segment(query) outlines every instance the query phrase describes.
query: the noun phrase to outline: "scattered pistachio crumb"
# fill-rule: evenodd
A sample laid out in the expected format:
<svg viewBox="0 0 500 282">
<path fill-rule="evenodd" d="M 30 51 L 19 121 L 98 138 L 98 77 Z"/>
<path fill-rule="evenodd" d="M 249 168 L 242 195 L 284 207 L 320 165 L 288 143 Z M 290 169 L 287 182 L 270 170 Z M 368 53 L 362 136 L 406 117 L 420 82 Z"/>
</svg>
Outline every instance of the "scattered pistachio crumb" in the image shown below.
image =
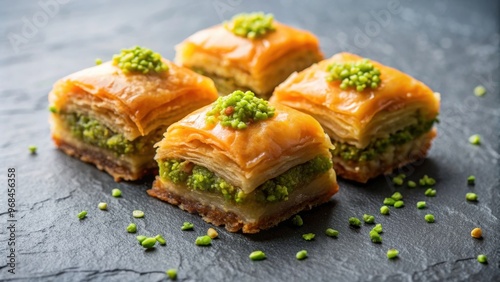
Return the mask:
<svg viewBox="0 0 500 282">
<path fill-rule="evenodd" d="M 479 85 L 474 88 L 474 95 L 480 97 L 485 95 L 486 93 L 486 88 L 484 86 L 480 85 Z"/>
<path fill-rule="evenodd" d="M 102 64 L 102 60 L 100 58 L 96 58 L 95 60 L 95 64 L 97 65 L 101 65 Z"/>
<path fill-rule="evenodd" d="M 377 224 L 373 227 L 371 231 L 374 231 L 378 233 L 382 233 L 383 231 L 383 229 L 382 224 L 379 223 Z"/>
<path fill-rule="evenodd" d="M 266 256 L 264 252 L 259 250 L 255 251 L 253 251 L 249 256 L 250 259 L 254 261 L 261 260 L 267 259 L 266 258 Z"/>
<path fill-rule="evenodd" d="M 107 203 L 103 202 L 102 202 L 98 204 L 98 208 L 101 210 L 107 210 Z"/>
<path fill-rule="evenodd" d="M 482 254 L 479 254 L 477 258 L 478 262 L 483 263 L 481 264 L 485 264 L 487 263 L 487 259 L 486 255 Z"/>
<path fill-rule="evenodd" d="M 395 249 L 389 249 L 387 252 L 387 258 L 392 259 L 394 259 L 398 257 L 399 253 L 399 251 Z"/>
<path fill-rule="evenodd" d="M 313 240 L 315 238 L 315 234 L 313 233 L 306 233 L 308 234 L 303 234 L 302 237 L 304 240 L 309 241 Z"/>
<path fill-rule="evenodd" d="M 331 228 L 327 228 L 329 229 L 326 229 L 325 234 L 330 237 L 336 237 L 334 238 L 338 237 L 339 233 L 340 232 Z"/>
<path fill-rule="evenodd" d="M 367 223 L 371 224 L 375 222 L 375 217 L 373 215 L 365 214 L 364 213 L 363 218 L 364 222 Z"/>
<path fill-rule="evenodd" d="M 395 209 L 396 208 L 400 208 L 404 207 L 404 201 L 400 200 L 398 202 L 397 200 L 394 204 Z"/>
<path fill-rule="evenodd" d="M 157 241 L 158 241 L 160 245 L 166 245 L 166 241 L 162 235 L 159 234 L 154 237 Z"/>
<path fill-rule="evenodd" d="M 393 206 L 396 201 L 394 199 L 390 198 L 385 198 L 383 203 L 384 205 Z"/>
<path fill-rule="evenodd" d="M 466 193 L 466 200 L 469 201 L 477 201 L 478 197 L 477 194 L 473 193 Z"/>
<path fill-rule="evenodd" d="M 212 239 L 214 239 L 218 237 L 218 232 L 213 228 L 209 228 L 207 231 L 207 235 Z"/>
<path fill-rule="evenodd" d="M 182 227 L 181 228 L 182 231 L 191 230 L 193 230 L 194 226 L 194 224 L 189 222 L 184 222 Z"/>
<path fill-rule="evenodd" d="M 134 210 L 132 214 L 134 218 L 142 218 L 146 215 L 145 214 L 143 211 L 139 210 Z"/>
<path fill-rule="evenodd" d="M 349 219 L 349 223 L 350 225 L 355 227 L 359 227 L 361 226 L 361 222 L 358 218 L 354 217 L 350 217 Z"/>
<path fill-rule="evenodd" d="M 147 237 L 143 235 L 140 235 L 136 236 L 136 238 L 140 244 L 141 243 L 146 239 L 147 239 Z"/>
<path fill-rule="evenodd" d="M 476 134 L 473 135 L 469 137 L 469 142 L 474 145 L 480 145 L 481 141 L 481 139 L 480 135 Z"/>
<path fill-rule="evenodd" d="M 400 192 L 396 192 L 390 197 L 393 199 L 397 201 L 402 200 L 403 198 L 402 194 Z"/>
<path fill-rule="evenodd" d="M 400 186 L 403 185 L 404 181 L 403 178 L 402 178 L 398 176 L 396 178 L 395 176 L 392 180 L 392 182 L 396 185 Z"/>
<path fill-rule="evenodd" d="M 424 201 L 421 201 L 417 202 L 417 207 L 418 209 L 422 209 L 426 208 L 426 202 Z"/>
<path fill-rule="evenodd" d="M 415 188 L 417 184 L 416 183 L 416 182 L 409 180 L 411 181 L 408 181 L 407 185 L 409 186 L 407 187 L 414 188 Z"/>
<path fill-rule="evenodd" d="M 469 177 L 468 175 L 467 181 L 468 185 L 475 185 L 475 181 L 476 179 L 474 175 L 470 175 Z"/>
<path fill-rule="evenodd" d="M 302 260 L 307 258 L 308 256 L 308 254 L 306 250 L 302 250 L 298 252 L 297 251 L 296 258 L 298 260 Z"/>
<path fill-rule="evenodd" d="M 478 239 L 482 237 L 482 229 L 480 228 L 474 228 L 471 232 L 471 236 L 474 238 Z"/>
<path fill-rule="evenodd" d="M 137 230 L 137 225 L 134 223 L 130 223 L 127 227 L 126 229 L 128 233 L 135 233 Z"/>
<path fill-rule="evenodd" d="M 434 215 L 430 214 L 426 214 L 424 218 L 426 222 L 427 221 L 429 223 L 433 223 L 435 222 L 435 218 Z"/>
<path fill-rule="evenodd" d="M 122 193 L 120 189 L 115 188 L 113 189 L 112 190 L 112 196 L 115 197 L 121 197 Z"/>
<path fill-rule="evenodd" d="M 77 217 L 80 219 L 84 219 L 86 217 L 87 213 L 88 212 L 84 210 L 77 214 Z"/>
<path fill-rule="evenodd" d="M 144 239 L 141 243 L 141 245 L 145 248 L 150 249 L 148 248 L 153 248 L 155 245 L 157 241 L 156 238 L 152 237 L 151 237 Z"/>
<path fill-rule="evenodd" d="M 177 270 L 175 269 L 168 269 L 166 272 L 167 276 L 172 280 L 176 280 L 177 278 Z"/>
<path fill-rule="evenodd" d="M 378 232 L 373 230 L 369 233 L 370 238 L 373 243 L 380 243 L 382 242 L 382 238 Z"/>
<path fill-rule="evenodd" d="M 33 145 L 29 145 L 31 146 L 28 146 L 28 148 L 31 154 L 36 154 L 37 152 L 37 146 Z"/>
<path fill-rule="evenodd" d="M 436 196 L 437 191 L 435 189 L 429 188 L 424 192 L 424 194 L 425 196 L 432 197 Z"/>
<path fill-rule="evenodd" d="M 200 236 L 196 238 L 195 244 L 199 246 L 206 246 L 211 245 L 212 238 L 207 235 L 203 235 L 205 236 Z"/>
<path fill-rule="evenodd" d="M 389 207 L 384 205 L 384 207 L 383 205 L 380 209 L 380 213 L 384 215 L 388 215 L 390 212 L 390 211 Z"/>
<path fill-rule="evenodd" d="M 292 220 L 292 224 L 299 227 L 303 225 L 303 220 L 300 215 L 295 215 L 293 219 Z"/>
</svg>

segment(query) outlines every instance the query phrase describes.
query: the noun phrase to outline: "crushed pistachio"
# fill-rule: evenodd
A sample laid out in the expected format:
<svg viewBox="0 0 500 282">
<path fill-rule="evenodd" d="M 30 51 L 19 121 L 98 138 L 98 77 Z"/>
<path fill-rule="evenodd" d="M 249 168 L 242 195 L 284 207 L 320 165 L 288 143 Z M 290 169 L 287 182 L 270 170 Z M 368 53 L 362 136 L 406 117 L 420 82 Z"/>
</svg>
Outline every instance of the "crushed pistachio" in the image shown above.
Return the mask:
<svg viewBox="0 0 500 282">
<path fill-rule="evenodd" d="M 136 233 L 137 229 L 137 225 L 133 223 L 130 223 L 127 227 L 126 229 L 128 233 Z"/>
<path fill-rule="evenodd" d="M 275 112 L 275 108 L 269 105 L 267 101 L 263 99 L 255 97 L 254 93 L 250 91 L 245 92 L 237 90 L 226 96 L 220 97 L 212 104 L 212 109 L 207 112 L 206 121 L 209 123 L 215 124 L 218 120 L 222 126 L 229 127 L 239 130 L 247 128 L 251 124 L 274 117 Z"/>
<path fill-rule="evenodd" d="M 435 179 L 428 176 L 429 175 L 425 175 L 419 180 L 419 184 L 422 186 L 431 186 L 435 184 L 436 182 L 436 180 Z"/>
<path fill-rule="evenodd" d="M 470 175 L 467 179 L 467 184 L 470 185 L 475 185 L 475 181 L 476 179 L 474 175 Z"/>
<path fill-rule="evenodd" d="M 36 154 L 37 152 L 37 146 L 33 145 L 29 145 L 31 146 L 28 146 L 28 148 L 31 154 Z"/>
<path fill-rule="evenodd" d="M 137 236 L 136 237 L 137 241 L 140 243 L 141 243 L 146 239 L 149 237 L 143 235 L 139 235 Z"/>
<path fill-rule="evenodd" d="M 326 229 L 325 234 L 330 237 L 334 237 L 334 238 L 338 237 L 339 233 L 340 232 L 331 228 L 327 228 L 329 229 Z"/>
<path fill-rule="evenodd" d="M 52 105 L 50 106 L 49 106 L 48 110 L 52 113 L 56 114 L 58 111 L 56 107 Z"/>
<path fill-rule="evenodd" d="M 166 275 L 172 280 L 176 280 L 177 278 L 177 270 L 175 269 L 169 269 L 166 271 Z"/>
<path fill-rule="evenodd" d="M 102 202 L 98 204 L 98 208 L 101 210 L 107 210 L 107 203 L 103 202 Z"/>
<path fill-rule="evenodd" d="M 370 238 L 373 243 L 380 243 L 382 242 L 382 238 L 378 232 L 374 230 L 370 231 L 369 234 Z"/>
<path fill-rule="evenodd" d="M 385 198 L 383 203 L 384 205 L 393 206 L 396 201 L 397 200 L 395 200 L 392 198 Z"/>
<path fill-rule="evenodd" d="M 308 234 L 303 234 L 302 237 L 304 240 L 309 241 L 313 240 L 315 238 L 315 234 L 313 233 L 306 233 Z"/>
<path fill-rule="evenodd" d="M 306 250 L 302 250 L 298 252 L 297 251 L 296 258 L 298 260 L 302 260 L 307 258 L 308 256 L 308 254 Z"/>
<path fill-rule="evenodd" d="M 139 210 L 134 210 L 132 214 L 134 218 L 142 218 L 146 215 L 145 214 L 143 211 Z"/>
<path fill-rule="evenodd" d="M 121 197 L 122 193 L 120 189 L 115 188 L 113 189 L 112 190 L 112 196 L 115 197 Z"/>
<path fill-rule="evenodd" d="M 415 188 L 417 184 L 416 183 L 416 182 L 410 180 L 407 184 L 409 188 Z"/>
<path fill-rule="evenodd" d="M 400 192 L 396 192 L 390 197 L 393 199 L 397 201 L 402 200 L 403 198 L 402 194 Z"/>
<path fill-rule="evenodd" d="M 253 251 L 249 256 L 250 259 L 254 261 L 258 260 L 262 260 L 266 259 L 266 256 L 264 252 L 259 250 L 255 251 Z"/>
<path fill-rule="evenodd" d="M 482 254 L 480 254 L 480 256 L 479 254 L 477 258 L 478 262 L 479 262 L 483 264 L 487 264 L 487 259 L 486 255 Z"/>
<path fill-rule="evenodd" d="M 479 85 L 474 88 L 474 92 L 475 96 L 476 96 L 480 97 L 485 95 L 486 93 L 486 88 L 484 86 L 480 85 Z"/>
<path fill-rule="evenodd" d="M 427 221 L 429 223 L 433 223 L 435 222 L 435 218 L 434 215 L 430 214 L 426 214 L 424 217 L 425 221 Z"/>
<path fill-rule="evenodd" d="M 254 39 L 262 36 L 276 29 L 273 25 L 274 16 L 271 14 L 265 14 L 262 12 L 255 12 L 253 13 L 244 13 L 238 14 L 233 17 L 230 22 L 226 22 L 224 25 L 226 29 L 241 37 L 246 37 L 250 39 Z"/>
<path fill-rule="evenodd" d="M 369 87 L 373 89 L 377 88 L 381 84 L 380 75 L 381 73 L 379 69 L 375 67 L 367 58 L 356 62 L 342 63 L 333 63 L 326 68 L 329 74 L 325 79 L 330 82 L 335 81 L 341 81 L 340 88 L 345 91 L 349 87 L 353 87 L 359 92 L 363 91 L 365 88 Z"/>
<path fill-rule="evenodd" d="M 383 231 L 383 229 L 382 224 L 379 223 L 377 224 L 373 227 L 371 231 L 374 231 L 378 233 L 382 233 Z"/>
<path fill-rule="evenodd" d="M 400 208 L 404 207 L 404 201 L 400 200 L 398 202 L 397 200 L 394 204 L 395 209 L 396 208 Z"/>
<path fill-rule="evenodd" d="M 200 236 L 195 240 L 195 244 L 199 246 L 206 246 L 211 245 L 212 239 L 212 238 L 207 235 L 203 235 L 205 236 Z"/>
<path fill-rule="evenodd" d="M 466 193 L 466 200 L 469 201 L 477 201 L 478 197 L 476 193 Z"/>
<path fill-rule="evenodd" d="M 97 65 L 101 65 L 102 64 L 102 60 L 100 58 L 96 58 L 95 60 L 95 64 Z"/>
<path fill-rule="evenodd" d="M 404 181 L 404 179 L 398 176 L 396 178 L 395 176 L 392 180 L 393 184 L 400 186 L 403 185 Z"/>
<path fill-rule="evenodd" d="M 435 197 L 437 193 L 437 191 L 435 189 L 429 188 L 424 192 L 425 196 L 431 197 Z"/>
<path fill-rule="evenodd" d="M 361 226 L 361 222 L 358 218 L 354 217 L 350 217 L 349 220 L 349 224 L 354 227 L 359 227 Z"/>
<path fill-rule="evenodd" d="M 417 202 L 417 207 L 418 209 L 422 209 L 426 208 L 426 202 L 424 201 L 421 201 Z"/>
<path fill-rule="evenodd" d="M 363 217 L 364 222 L 366 223 L 373 224 L 375 221 L 375 217 L 372 215 L 368 214 L 364 214 Z"/>
<path fill-rule="evenodd" d="M 112 63 L 120 68 L 125 74 L 133 72 L 146 74 L 151 73 L 155 73 L 159 74 L 168 70 L 168 66 L 162 61 L 161 55 L 147 48 L 138 46 L 135 46 L 129 49 L 122 49 L 120 53 L 113 56 Z"/>
<path fill-rule="evenodd" d="M 395 249 L 389 249 L 387 252 L 387 258 L 392 259 L 394 259 L 398 257 L 399 253 L 399 251 Z"/>
<path fill-rule="evenodd" d="M 193 230 L 194 226 L 194 224 L 189 222 L 184 222 L 182 227 L 181 228 L 182 231 L 191 230 Z"/>
<path fill-rule="evenodd" d="M 480 145 L 481 141 L 481 139 L 480 135 L 476 134 L 473 135 L 468 138 L 470 139 L 468 139 L 471 144 L 476 145 Z"/>
<path fill-rule="evenodd" d="M 80 219 L 84 219 L 86 217 L 87 213 L 87 211 L 81 211 L 81 212 L 77 214 L 77 217 Z"/>
<path fill-rule="evenodd" d="M 384 215 L 388 215 L 390 212 L 390 210 L 388 206 L 385 205 L 380 208 L 380 213 Z"/>
<path fill-rule="evenodd" d="M 154 237 L 157 241 L 158 241 L 160 245 L 166 245 L 166 241 L 162 235 L 159 234 Z"/>
<path fill-rule="evenodd" d="M 292 224 L 299 227 L 303 225 L 303 220 L 300 215 L 295 215 L 293 219 L 292 220 Z"/>
<path fill-rule="evenodd" d="M 156 238 L 152 237 L 151 237 L 144 239 L 141 243 L 142 246 L 147 249 L 153 248 L 156 244 L 157 241 Z"/>
</svg>

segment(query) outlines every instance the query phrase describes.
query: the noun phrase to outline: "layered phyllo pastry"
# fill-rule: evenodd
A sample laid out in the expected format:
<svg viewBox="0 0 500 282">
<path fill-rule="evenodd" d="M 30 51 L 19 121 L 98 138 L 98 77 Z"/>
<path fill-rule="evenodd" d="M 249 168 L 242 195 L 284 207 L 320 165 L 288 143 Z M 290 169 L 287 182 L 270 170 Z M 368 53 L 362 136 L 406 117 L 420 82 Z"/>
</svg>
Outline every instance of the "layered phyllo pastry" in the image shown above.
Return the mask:
<svg viewBox="0 0 500 282">
<path fill-rule="evenodd" d="M 332 151 L 334 168 L 339 176 L 363 183 L 383 173 L 389 173 L 394 169 L 417 159 L 425 157 L 433 138 L 437 135 L 433 125 L 437 120 L 440 101 L 440 96 L 421 82 L 400 71 L 370 60 L 348 53 L 340 53 L 301 72 L 292 74 L 288 79 L 276 88 L 271 101 L 289 106 L 311 115 L 317 119 L 331 138 L 333 145 Z"/>
<path fill-rule="evenodd" d="M 156 145 L 157 149 L 156 159 L 159 165 L 160 172 L 148 193 L 192 213 L 199 213 L 205 221 L 218 225 L 224 225 L 227 230 L 234 232 L 255 233 L 275 225 L 298 212 L 328 201 L 338 189 L 335 172 L 332 168 L 330 148 L 331 143 L 318 122 L 310 116 L 282 105 L 272 105 L 262 99 L 256 98 L 253 92 L 236 91 L 232 94 L 220 98 L 211 105 L 201 108 L 169 127 L 162 140 Z"/>
<path fill-rule="evenodd" d="M 72 74 L 57 81 L 49 95 L 49 99 L 51 114 L 50 118 L 52 137 L 57 147 L 69 155 L 93 164 L 112 175 L 116 181 L 122 180 L 135 180 L 158 167 L 154 159 L 155 152 L 154 144 L 159 141 L 169 125 L 179 120 L 191 112 L 216 100 L 218 96 L 213 81 L 188 69 L 177 66 L 147 48 L 134 47 L 130 49 L 124 49 L 111 60 Z"/>
<path fill-rule="evenodd" d="M 262 97 L 269 97 L 276 86 L 287 78 L 292 72 L 302 70 L 323 58 L 317 38 L 311 33 L 285 25 L 273 20 L 273 15 L 261 13 L 251 13 L 235 15 L 231 21 L 200 31 L 189 37 L 177 47 L 176 62 L 181 65 L 192 69 L 213 79 L 220 94 L 227 94 L 237 90 L 249 90 Z"/>
</svg>

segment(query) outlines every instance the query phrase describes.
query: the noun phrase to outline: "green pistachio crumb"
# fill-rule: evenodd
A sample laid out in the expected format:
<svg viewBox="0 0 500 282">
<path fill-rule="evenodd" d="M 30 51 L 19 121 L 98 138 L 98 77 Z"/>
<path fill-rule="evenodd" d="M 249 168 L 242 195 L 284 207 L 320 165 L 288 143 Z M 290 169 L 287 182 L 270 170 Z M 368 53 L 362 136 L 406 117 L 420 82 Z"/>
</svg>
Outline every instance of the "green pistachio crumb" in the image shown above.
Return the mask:
<svg viewBox="0 0 500 282">
<path fill-rule="evenodd" d="M 48 107 L 50 108 L 48 108 L 50 112 L 56 114 L 58 112 L 56 107 L 52 105 L 50 106 Z"/>
<path fill-rule="evenodd" d="M 485 95 L 486 93 L 486 88 L 484 86 L 480 85 L 479 85 L 474 88 L 474 92 L 475 96 L 476 96 L 480 97 Z"/>
<path fill-rule="evenodd" d="M 400 186 L 403 185 L 404 181 L 404 179 L 398 176 L 396 178 L 395 176 L 392 180 L 393 184 Z"/>
<path fill-rule="evenodd" d="M 469 137 L 469 142 L 474 145 L 480 145 L 481 141 L 481 139 L 480 135 L 476 134 L 473 135 Z"/>
<path fill-rule="evenodd" d="M 402 173 L 400 173 L 400 175 L 399 173 L 397 177 L 404 179 L 406 178 L 406 174 Z"/>
<path fill-rule="evenodd" d="M 429 188 L 424 192 L 425 196 L 432 197 L 436 196 L 437 192 L 435 189 Z"/>
<path fill-rule="evenodd" d="M 273 117 L 275 113 L 275 108 L 269 105 L 267 101 L 263 99 L 255 97 L 254 93 L 250 91 L 245 92 L 237 90 L 226 96 L 220 97 L 212 104 L 212 109 L 207 112 L 206 117 L 206 123 L 214 123 L 218 120 L 223 127 L 230 127 L 237 130 L 242 130 L 252 123 L 254 123 L 268 119 Z"/>
<path fill-rule="evenodd" d="M 397 201 L 402 200 L 403 198 L 402 194 L 400 192 L 396 192 L 390 197 L 393 199 Z"/>
<path fill-rule="evenodd" d="M 130 223 L 127 227 L 126 229 L 128 233 L 136 233 L 137 229 L 137 225 L 133 223 Z"/>
<path fill-rule="evenodd" d="M 361 226 L 361 222 L 358 218 L 354 217 L 350 217 L 349 220 L 349 224 L 354 227 L 359 227 Z"/>
<path fill-rule="evenodd" d="M 134 210 L 132 214 L 134 218 L 142 218 L 146 215 L 145 214 L 143 211 L 139 210 Z"/>
<path fill-rule="evenodd" d="M 334 238 L 338 237 L 339 233 L 340 232 L 336 230 L 331 228 L 327 228 L 329 229 L 326 229 L 325 234 L 330 237 L 334 237 Z"/>
<path fill-rule="evenodd" d="M 384 205 L 384 207 L 383 205 L 380 209 L 380 213 L 384 215 L 388 215 L 390 212 L 390 211 L 389 207 Z"/>
<path fill-rule="evenodd" d="M 375 217 L 373 215 L 365 214 L 364 213 L 363 218 L 364 222 L 366 223 L 373 224 L 375 221 Z"/>
<path fill-rule="evenodd" d="M 430 214 L 426 214 L 424 217 L 425 221 L 427 221 L 429 223 L 433 223 L 435 222 L 435 218 L 434 215 Z"/>
<path fill-rule="evenodd" d="M 466 193 L 466 200 L 469 201 L 477 201 L 478 197 L 476 193 Z"/>
<path fill-rule="evenodd" d="M 168 66 L 162 61 L 161 55 L 147 48 L 142 47 L 138 46 L 135 46 L 129 49 L 122 49 L 120 54 L 115 54 L 112 60 L 112 64 L 117 66 L 126 74 L 132 72 L 146 74 L 151 73 L 155 73 L 159 74 L 168 70 Z"/>
<path fill-rule="evenodd" d="M 479 254 L 477 258 L 478 262 L 483 263 L 481 264 L 485 264 L 487 263 L 487 259 L 486 255 L 482 254 Z"/>
<path fill-rule="evenodd" d="M 270 32 L 275 30 L 273 23 L 274 16 L 271 14 L 265 14 L 262 12 L 256 12 L 252 13 L 243 13 L 235 15 L 231 20 L 231 21 L 224 24 L 225 28 L 233 33 L 238 36 L 245 37 L 250 39 L 254 39 L 262 36 Z"/>
<path fill-rule="evenodd" d="M 96 58 L 95 60 L 95 64 L 97 65 L 101 65 L 102 64 L 102 60 L 100 58 Z"/>
<path fill-rule="evenodd" d="M 419 184 L 422 186 L 431 186 L 435 184 L 436 182 L 436 180 L 435 179 L 428 176 L 429 175 L 425 175 L 419 180 Z"/>
<path fill-rule="evenodd" d="M 303 220 L 300 215 L 295 215 L 293 219 L 292 220 L 292 224 L 299 227 L 303 225 Z"/>
<path fill-rule="evenodd" d="M 140 243 L 142 243 L 146 238 L 147 240 L 147 236 L 141 235 L 137 235 L 139 236 L 136 236 L 137 241 Z"/>
<path fill-rule="evenodd" d="M 396 201 L 397 200 L 395 200 L 392 198 L 385 198 L 383 203 L 384 205 L 393 206 Z"/>
<path fill-rule="evenodd" d="M 36 154 L 37 152 L 37 146 L 33 145 L 29 145 L 31 146 L 28 146 L 28 148 L 31 154 Z"/>
<path fill-rule="evenodd" d="M 394 204 L 395 209 L 396 208 L 400 208 L 404 207 L 404 201 L 400 200 L 398 202 L 397 200 Z"/>
<path fill-rule="evenodd" d="M 175 269 L 169 269 L 166 271 L 166 275 L 172 280 L 176 280 L 177 278 L 177 270 Z"/>
<path fill-rule="evenodd" d="M 411 181 L 408 181 L 407 185 L 409 186 L 407 187 L 414 188 L 415 188 L 417 184 L 416 183 L 416 182 L 409 180 Z"/>
<path fill-rule="evenodd" d="M 81 212 L 77 214 L 77 217 L 80 219 L 84 219 L 86 217 L 87 213 L 87 211 L 81 211 Z"/>
<path fill-rule="evenodd" d="M 115 197 L 121 197 L 122 193 L 120 189 L 115 188 L 113 189 L 112 190 L 112 196 Z"/>
<path fill-rule="evenodd" d="M 308 256 L 308 254 L 306 250 L 302 250 L 298 252 L 297 251 L 296 258 L 298 260 L 302 260 L 307 258 Z"/>
<path fill-rule="evenodd" d="M 211 245 L 212 240 L 210 236 L 206 235 L 202 236 L 200 236 L 196 238 L 195 244 L 199 246 L 206 246 Z"/>
<path fill-rule="evenodd" d="M 194 226 L 194 224 L 189 222 L 184 222 L 181 228 L 182 231 L 193 230 Z"/>
<path fill-rule="evenodd" d="M 378 232 L 373 230 L 369 233 L 370 238 L 373 243 L 380 243 L 382 242 L 382 238 Z"/>
<path fill-rule="evenodd" d="M 107 203 L 103 202 L 102 202 L 98 204 L 98 208 L 101 210 L 107 210 Z"/>
<path fill-rule="evenodd" d="M 367 58 L 356 62 L 340 63 L 334 63 L 330 65 L 326 69 L 329 73 L 326 79 L 328 82 L 337 81 L 341 81 L 340 86 L 341 90 L 345 90 L 349 87 L 356 89 L 356 91 L 361 92 L 367 88 L 375 89 L 381 84 L 380 74 L 380 70 L 373 65 Z"/>
<path fill-rule="evenodd" d="M 387 252 L 387 258 L 390 259 L 394 259 L 398 257 L 399 253 L 399 251 L 395 249 L 389 249 Z"/>
<path fill-rule="evenodd" d="M 417 202 L 417 207 L 418 209 L 422 209 L 426 208 L 426 202 L 424 201 L 421 201 Z"/>
<path fill-rule="evenodd" d="M 303 234 L 302 237 L 304 240 L 309 241 L 313 240 L 315 238 L 315 234 L 313 233 L 306 233 L 308 234 Z"/>
<path fill-rule="evenodd" d="M 468 186 L 469 185 L 475 185 L 475 181 L 476 179 L 474 175 L 470 175 L 467 179 Z"/>
<path fill-rule="evenodd" d="M 154 247 L 157 241 L 156 238 L 152 237 L 151 237 L 144 239 L 141 243 L 142 246 L 147 249 L 152 248 Z"/>
<path fill-rule="evenodd" d="M 380 224 L 377 224 L 373 227 L 371 231 L 374 231 L 378 233 L 382 233 L 383 231 L 383 229 L 382 224 L 378 223 Z"/>
<path fill-rule="evenodd" d="M 166 245 L 166 241 L 162 235 L 159 234 L 155 236 L 155 238 L 159 243 L 161 245 Z"/>
<path fill-rule="evenodd" d="M 259 250 L 255 251 L 254 250 L 251 254 L 250 252 L 249 258 L 254 261 L 261 260 L 267 259 L 266 258 L 266 256 L 264 252 Z"/>
</svg>

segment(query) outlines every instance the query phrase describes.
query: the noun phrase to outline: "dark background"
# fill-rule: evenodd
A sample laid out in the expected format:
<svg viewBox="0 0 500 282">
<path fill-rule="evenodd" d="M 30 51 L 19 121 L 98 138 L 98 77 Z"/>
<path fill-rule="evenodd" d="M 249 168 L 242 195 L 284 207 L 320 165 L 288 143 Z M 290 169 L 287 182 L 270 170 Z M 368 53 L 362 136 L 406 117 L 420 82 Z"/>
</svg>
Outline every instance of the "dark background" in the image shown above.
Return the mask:
<svg viewBox="0 0 500 282">
<path fill-rule="evenodd" d="M 500 14 L 499 1 L 251 1 L 231 0 L 193 1 L 72 1 L 60 4 L 48 15 L 38 1 L 4 1 L 0 2 L 0 96 L 1 156 L 0 221 L 0 279 L 27 280 L 60 280 L 153 281 L 166 280 L 165 269 L 177 268 L 179 280 L 239 280 L 418 281 L 459 280 L 484 281 L 500 279 L 500 90 Z M 406 168 L 409 179 L 417 180 L 426 173 L 436 179 L 437 197 L 425 198 L 423 188 L 395 188 L 383 176 L 365 185 L 340 180 L 341 191 L 328 203 L 302 215 L 305 223 L 302 228 L 293 228 L 288 221 L 256 235 L 231 234 L 218 227 L 220 238 L 207 248 L 194 246 L 194 240 L 211 226 L 196 216 L 147 196 L 146 191 L 151 185 L 151 179 L 137 183 L 115 183 L 110 176 L 55 149 L 51 141 L 48 126 L 47 95 L 56 80 L 68 74 L 93 65 L 96 58 L 109 59 L 122 48 L 139 44 L 150 48 L 173 60 L 175 45 L 194 32 L 228 19 L 237 12 L 261 11 L 273 13 L 280 22 L 312 31 L 319 38 L 326 57 L 341 51 L 350 51 L 397 68 L 423 81 L 442 95 L 439 134 L 427 159 Z M 17 172 L 16 275 L 7 272 L 7 171 L 12 166 Z M 383 244 L 371 244 L 368 234 L 372 226 L 364 226 L 356 230 L 348 227 L 348 217 L 361 215 L 371 212 L 384 227 Z M 163 234 L 168 244 L 146 252 L 125 229 L 130 222 L 138 223 L 138 234 L 150 235 Z M 392 209 L 389 217 L 378 213 L 382 201 L 398 189 L 405 197 L 406 208 Z M 259 249 L 269 256 L 265 261 L 253 262 L 248 259 L 249 252 Z M 323 232 L 329 226 L 341 231 L 338 240 L 326 237 Z M 390 247 L 400 250 L 399 260 L 388 260 L 385 253 Z M 468 137 L 476 133 L 482 135 L 482 144 L 476 147 L 468 143 Z M 483 84 L 489 93 L 480 98 L 473 95 L 474 86 Z M 484 240 L 471 239 L 470 231 L 475 227 L 482 227 Z M 184 221 L 194 222 L 195 230 L 187 233 L 179 230 Z M 302 262 L 295 259 L 296 251 L 307 249 L 310 257 Z M 480 198 L 477 203 L 465 202 L 465 193 L 476 192 Z M 122 198 L 112 198 L 109 191 L 117 186 L 124 192 Z M 133 219 L 131 213 L 135 209 L 146 211 L 145 219 Z M 479 264 L 475 257 L 482 252 L 488 256 L 489 264 Z M 317 233 L 315 241 L 306 242 L 300 236 L 309 232 Z M 425 223 L 423 217 L 428 212 L 437 216 L 434 224 Z M 467 186 L 466 179 L 469 174 L 477 175 L 476 186 Z M 418 200 L 427 200 L 428 210 L 418 210 L 415 205 Z M 80 222 L 75 215 L 82 210 L 88 210 L 88 217 Z M 108 202 L 109 211 L 98 211 L 97 203 Z M 31 156 L 27 148 L 32 144 L 38 146 L 38 153 Z M 34 30 L 24 27 L 35 18 L 39 20 Z M 11 42 L 17 36 L 18 44 Z"/>
</svg>

